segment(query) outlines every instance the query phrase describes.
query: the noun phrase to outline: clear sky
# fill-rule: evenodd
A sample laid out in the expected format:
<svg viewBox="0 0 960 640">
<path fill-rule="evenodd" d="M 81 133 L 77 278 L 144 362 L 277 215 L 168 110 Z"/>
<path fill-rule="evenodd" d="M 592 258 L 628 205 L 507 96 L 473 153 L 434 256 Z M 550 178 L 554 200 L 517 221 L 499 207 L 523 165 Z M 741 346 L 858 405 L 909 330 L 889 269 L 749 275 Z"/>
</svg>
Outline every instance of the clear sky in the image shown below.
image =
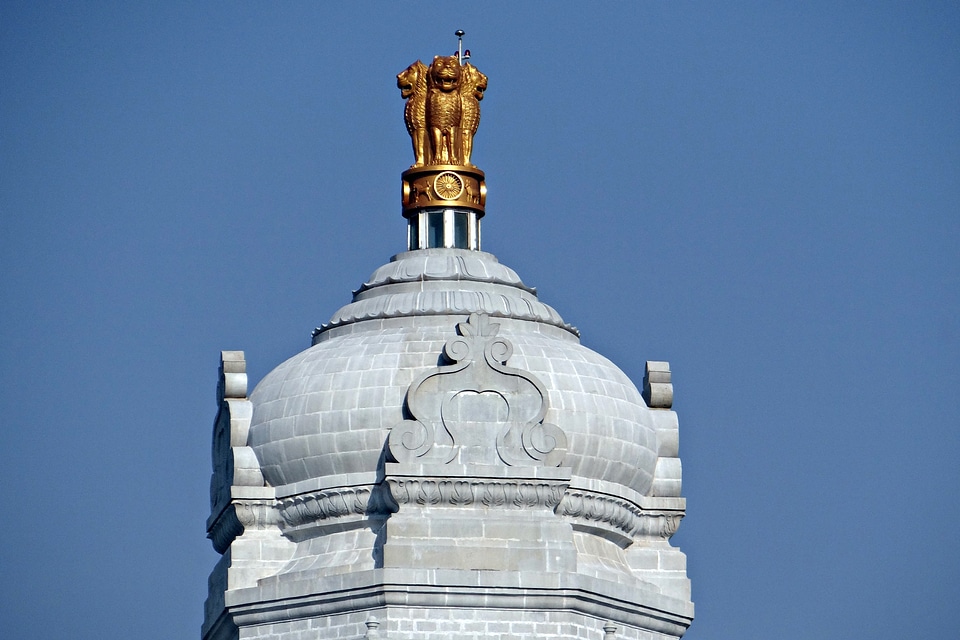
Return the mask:
<svg viewBox="0 0 960 640">
<path fill-rule="evenodd" d="M 949 638 L 960 626 L 960 7 L 946 2 L 529 3 L 386 3 L 341 7 L 332 3 L 15 2 L 0 3 L 0 454 L 0 635 L 9 638 L 92 640 L 197 638 L 208 574 L 218 557 L 204 536 L 219 350 L 245 349 L 252 381 L 309 344 L 310 329 L 327 320 L 376 267 L 404 248 L 398 174 L 413 161 L 394 76 L 411 62 L 456 50 L 455 29 L 465 29 L 474 64 L 490 78 L 474 155 L 490 187 L 483 243 L 583 333 L 583 343 L 611 358 L 640 384 L 646 359 L 671 361 L 689 512 L 673 541 L 687 553 L 697 612 L 688 640 Z"/>
</svg>

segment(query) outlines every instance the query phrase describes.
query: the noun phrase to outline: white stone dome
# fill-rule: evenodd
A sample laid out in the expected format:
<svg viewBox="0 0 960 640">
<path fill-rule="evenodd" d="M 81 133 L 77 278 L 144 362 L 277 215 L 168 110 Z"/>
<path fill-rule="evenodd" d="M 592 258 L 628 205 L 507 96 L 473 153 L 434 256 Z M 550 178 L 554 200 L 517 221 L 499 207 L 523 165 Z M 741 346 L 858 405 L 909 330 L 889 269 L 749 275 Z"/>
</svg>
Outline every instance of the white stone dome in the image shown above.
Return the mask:
<svg viewBox="0 0 960 640">
<path fill-rule="evenodd" d="M 451 249 L 430 249 L 402 253 L 382 267 L 354 295 L 354 301 L 334 314 L 330 322 L 315 332 L 314 345 L 278 366 L 263 379 L 250 396 L 254 407 L 248 441 L 259 461 L 265 481 L 276 487 L 356 473 L 374 473 L 388 454 L 386 444 L 392 428 L 411 417 L 404 401 L 410 385 L 443 362 L 444 345 L 457 337 L 457 326 L 471 314 L 486 314 L 500 326 L 498 335 L 513 346 L 506 366 L 527 373 L 543 385 L 547 407 L 544 422 L 555 425 L 566 434 L 566 452 L 559 466 L 571 468 L 572 475 L 626 487 L 642 495 L 649 495 L 657 461 L 657 437 L 651 413 L 633 382 L 610 361 L 580 344 L 576 329 L 564 323 L 555 310 L 539 301 L 534 290 L 524 285 L 514 272 L 485 252 Z"/>
</svg>

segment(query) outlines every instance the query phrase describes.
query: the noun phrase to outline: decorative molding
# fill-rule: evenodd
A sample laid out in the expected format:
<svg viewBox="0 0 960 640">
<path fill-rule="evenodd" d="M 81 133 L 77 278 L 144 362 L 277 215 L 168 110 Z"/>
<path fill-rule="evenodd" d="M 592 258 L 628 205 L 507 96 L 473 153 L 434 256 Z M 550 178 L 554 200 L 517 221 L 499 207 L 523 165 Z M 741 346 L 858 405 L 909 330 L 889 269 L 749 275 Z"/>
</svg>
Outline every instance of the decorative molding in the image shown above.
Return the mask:
<svg viewBox="0 0 960 640">
<path fill-rule="evenodd" d="M 624 498 L 582 489 L 568 489 L 555 510 L 558 515 L 571 519 L 590 528 L 607 532 L 627 543 L 638 537 L 669 539 L 675 533 L 684 514 L 682 510 L 659 509 L 655 510 L 644 509 Z"/>
<path fill-rule="evenodd" d="M 488 315 L 472 313 L 468 321 L 456 324 L 460 336 L 445 343 L 444 355 L 452 364 L 440 366 L 416 379 L 407 390 L 407 407 L 412 417 L 394 426 L 388 440 L 389 453 L 398 462 L 461 462 L 518 466 L 560 466 L 566 452 L 567 436 L 558 426 L 543 422 L 547 411 L 547 395 L 544 386 L 533 374 L 505 365 L 513 352 L 513 345 L 503 337 L 498 337 L 499 324 L 491 323 Z"/>
<path fill-rule="evenodd" d="M 499 509 L 547 509 L 583 528 L 626 545 L 639 538 L 668 539 L 674 535 L 685 513 L 682 508 L 642 508 L 627 498 L 581 488 L 571 488 L 569 478 L 497 477 L 470 475 L 441 475 L 427 473 L 422 475 L 388 474 L 381 484 L 333 488 L 299 494 L 279 500 L 274 511 L 233 513 L 234 503 L 229 507 L 230 517 L 239 521 L 234 529 L 224 528 L 223 537 L 240 535 L 244 526 L 264 526 L 280 524 L 288 533 L 320 524 L 374 516 L 385 517 L 407 506 L 480 507 Z M 216 526 L 229 527 L 233 522 L 228 519 Z"/>
<path fill-rule="evenodd" d="M 226 605 L 235 624 L 240 627 L 280 623 L 290 620 L 331 616 L 363 610 L 373 610 L 396 607 L 449 610 L 459 609 L 512 611 L 525 610 L 574 612 L 599 620 L 615 621 L 619 625 L 644 630 L 657 637 L 680 638 L 691 624 L 694 612 L 692 603 L 662 595 L 655 591 L 625 589 L 622 585 L 597 581 L 578 575 L 567 575 L 559 586 L 542 586 L 541 575 L 533 572 L 519 572 L 518 583 L 507 586 L 457 584 L 444 584 L 441 577 L 429 583 L 411 584 L 409 570 L 376 569 L 370 572 L 357 574 L 349 585 L 339 575 L 303 584 L 310 591 L 277 597 L 275 589 L 265 599 L 262 591 L 248 590 L 227 592 Z M 445 572 L 459 577 L 458 572 Z"/>
<path fill-rule="evenodd" d="M 646 361 L 642 396 L 650 409 L 671 409 L 673 400 L 673 388 L 669 363 L 664 361 Z"/>
<path fill-rule="evenodd" d="M 240 500 L 234 499 L 218 516 L 208 527 L 207 536 L 212 542 L 215 549 L 222 554 L 229 548 L 233 541 L 244 533 L 248 529 L 264 529 L 278 525 L 280 519 L 275 500 Z"/>
<path fill-rule="evenodd" d="M 323 333 L 332 329 L 364 321 L 414 317 L 460 315 L 480 313 L 495 317 L 522 320 L 541 323 L 557 327 L 579 337 L 578 329 L 564 321 L 554 309 L 539 301 L 512 294 L 512 291 L 496 292 L 466 289 L 456 290 L 425 290 L 415 292 L 397 292 L 383 291 L 354 301 L 338 310 L 329 321 L 314 329 L 312 333 L 315 345 Z"/>
<path fill-rule="evenodd" d="M 277 510 L 272 496 L 272 489 L 267 488 L 255 452 L 246 444 L 254 407 L 247 397 L 247 378 L 244 351 L 221 351 L 217 392 L 218 410 L 213 429 L 212 458 L 213 466 L 210 484 L 210 499 L 211 513 L 207 521 L 207 533 L 218 553 L 224 553 L 231 543 L 248 528 L 264 528 L 278 524 Z M 253 491 L 242 497 L 237 497 L 237 490 Z M 260 490 L 268 493 L 256 495 Z"/>
<path fill-rule="evenodd" d="M 287 528 L 296 528 L 322 521 L 339 519 L 346 516 L 383 515 L 396 511 L 396 508 L 385 495 L 380 486 L 362 485 L 364 486 L 339 487 L 290 496 L 279 501 L 279 514 Z"/>
<path fill-rule="evenodd" d="M 491 316 L 531 321 L 555 326 L 579 337 L 577 328 L 565 322 L 556 310 L 537 299 L 535 288 L 525 285 L 514 271 L 501 263 L 491 254 L 480 251 L 446 248 L 402 252 L 390 262 L 380 267 L 353 294 L 353 301 L 341 308 L 325 323 L 313 330 L 313 344 L 318 343 L 325 331 L 364 321 L 408 317 L 485 313 Z M 454 282 L 456 287 L 431 290 L 429 284 L 441 285 L 445 282 Z M 411 291 L 402 289 L 403 284 L 422 285 Z"/>
<path fill-rule="evenodd" d="M 567 481 L 529 478 L 514 478 L 426 477 L 418 478 L 387 476 L 386 481 L 392 498 L 401 507 L 407 505 L 464 507 L 471 506 L 482 506 L 490 508 L 521 509 L 548 508 L 552 510 L 559 504 L 568 485 Z"/>
<path fill-rule="evenodd" d="M 504 509 L 543 509 L 554 510 L 561 501 L 569 485 L 569 479 L 562 476 L 555 478 L 521 477 L 482 477 L 466 475 L 430 475 L 421 476 L 403 475 L 388 475 L 381 484 L 333 488 L 304 493 L 279 499 L 277 511 L 281 525 L 288 534 L 296 530 L 304 530 L 319 524 L 357 520 L 363 517 L 384 517 L 406 506 L 482 507 Z"/>
<path fill-rule="evenodd" d="M 494 255 L 480 251 L 456 249 L 437 249 L 427 252 L 421 252 L 400 254 L 392 261 L 378 268 L 353 294 L 355 299 L 367 291 L 391 284 L 455 280 L 459 282 L 474 282 L 508 286 L 536 296 L 536 288 L 524 284 L 516 272 L 512 269 L 500 263 Z"/>
<path fill-rule="evenodd" d="M 222 402 L 227 398 L 246 398 L 248 383 L 244 351 L 221 351 L 221 358 L 219 370 L 218 397 L 218 404 Z"/>
</svg>

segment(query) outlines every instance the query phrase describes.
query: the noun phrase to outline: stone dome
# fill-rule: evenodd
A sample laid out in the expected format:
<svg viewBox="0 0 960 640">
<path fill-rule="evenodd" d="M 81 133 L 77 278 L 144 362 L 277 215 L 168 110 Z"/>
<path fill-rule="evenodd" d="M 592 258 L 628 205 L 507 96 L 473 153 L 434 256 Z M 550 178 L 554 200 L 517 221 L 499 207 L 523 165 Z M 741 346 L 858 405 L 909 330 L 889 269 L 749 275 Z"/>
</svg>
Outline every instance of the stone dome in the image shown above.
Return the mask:
<svg viewBox="0 0 960 640">
<path fill-rule="evenodd" d="M 405 401 L 410 386 L 445 362 L 444 345 L 458 337 L 457 326 L 471 314 L 486 314 L 512 348 L 506 366 L 543 386 L 546 413 L 543 422 L 555 425 L 566 435 L 566 451 L 559 465 L 570 468 L 574 476 L 618 485 L 649 496 L 657 461 L 657 435 L 651 413 L 633 382 L 610 361 L 580 344 L 577 330 L 564 322 L 555 310 L 538 300 L 535 290 L 523 284 L 517 274 L 486 252 L 451 249 L 427 249 L 401 253 L 379 269 L 354 294 L 353 301 L 335 313 L 330 322 L 315 331 L 313 346 L 282 363 L 264 378 L 251 395 L 253 415 L 248 437 L 267 483 L 277 487 L 357 473 L 374 473 L 389 454 L 387 444 L 392 429 L 411 416 Z"/>
</svg>

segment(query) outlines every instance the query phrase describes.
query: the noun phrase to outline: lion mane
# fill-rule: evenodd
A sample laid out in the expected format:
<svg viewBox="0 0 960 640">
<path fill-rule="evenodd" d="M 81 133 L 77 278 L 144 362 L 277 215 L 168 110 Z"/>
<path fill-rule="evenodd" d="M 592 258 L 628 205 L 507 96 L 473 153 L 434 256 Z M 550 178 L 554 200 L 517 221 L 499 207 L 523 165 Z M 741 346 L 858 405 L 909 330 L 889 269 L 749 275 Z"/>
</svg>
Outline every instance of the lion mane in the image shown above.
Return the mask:
<svg viewBox="0 0 960 640">
<path fill-rule="evenodd" d="M 401 92 L 401 96 L 407 100 L 404 111 L 404 117 L 407 129 L 411 137 L 415 161 L 412 167 L 418 167 L 426 164 L 427 141 L 427 123 L 426 112 L 427 90 L 427 79 L 428 67 L 418 60 L 397 75 L 397 85 Z"/>
<path fill-rule="evenodd" d="M 458 56 L 436 56 L 429 68 L 426 113 L 427 125 L 433 152 L 433 164 L 459 164 L 459 151 L 457 140 L 460 127 L 462 110 L 460 92 L 461 68 Z"/>
<path fill-rule="evenodd" d="M 465 165 L 473 166 L 471 162 L 473 139 L 478 129 L 480 118 L 480 108 L 479 103 L 482 99 L 487 86 L 487 77 L 471 64 L 467 63 L 463 66 L 460 90 L 461 102 L 460 145 L 461 149 L 460 158 Z"/>
</svg>

